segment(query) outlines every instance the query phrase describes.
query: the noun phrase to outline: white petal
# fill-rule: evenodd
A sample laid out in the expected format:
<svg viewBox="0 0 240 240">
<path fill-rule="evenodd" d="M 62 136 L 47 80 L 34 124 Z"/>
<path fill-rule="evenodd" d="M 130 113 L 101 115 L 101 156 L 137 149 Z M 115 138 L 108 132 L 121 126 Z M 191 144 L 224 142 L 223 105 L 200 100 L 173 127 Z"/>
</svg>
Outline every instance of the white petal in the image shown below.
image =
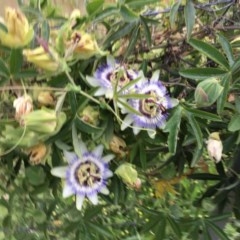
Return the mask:
<svg viewBox="0 0 240 240">
<path fill-rule="evenodd" d="M 137 83 L 137 85 L 140 85 L 147 81 L 148 81 L 145 77 L 143 71 L 140 71 L 137 77 L 139 80 Z"/>
<path fill-rule="evenodd" d="M 98 157 L 101 157 L 103 152 L 103 145 L 99 145 L 93 150 L 93 154 Z"/>
<path fill-rule="evenodd" d="M 121 125 L 121 130 L 123 130 L 130 126 L 133 121 L 134 121 L 132 117 L 130 116 L 132 115 L 127 115 L 123 121 Z"/>
<path fill-rule="evenodd" d="M 160 71 L 158 70 L 154 72 L 150 80 L 152 82 L 157 82 L 159 79 Z"/>
<path fill-rule="evenodd" d="M 109 194 L 109 190 L 105 187 L 103 187 L 100 191 L 102 194 L 107 195 Z"/>
<path fill-rule="evenodd" d="M 89 195 L 88 194 L 88 198 L 94 205 L 98 204 L 98 197 L 96 193 L 93 194 Z"/>
<path fill-rule="evenodd" d="M 66 167 L 56 167 L 52 169 L 51 170 L 51 174 L 54 176 L 62 178 L 66 178 L 66 170 L 69 168 L 65 166 Z"/>
<path fill-rule="evenodd" d="M 101 87 L 94 93 L 94 96 L 100 96 L 105 95 L 106 91 L 106 89 Z"/>
<path fill-rule="evenodd" d="M 170 100 L 170 104 L 171 108 L 173 108 L 179 104 L 179 100 L 174 98 L 171 98 Z"/>
<path fill-rule="evenodd" d="M 107 89 L 105 92 L 105 94 L 106 98 L 111 99 L 113 98 L 113 89 L 109 88 L 111 89 Z"/>
<path fill-rule="evenodd" d="M 87 76 L 86 79 L 88 83 L 92 86 L 97 87 L 95 86 L 99 86 L 99 80 L 93 77 Z"/>
<path fill-rule="evenodd" d="M 64 151 L 64 155 L 66 159 L 68 162 L 69 163 L 73 162 L 74 160 L 78 158 L 76 154 L 73 152 Z"/>
<path fill-rule="evenodd" d="M 85 196 L 81 195 L 76 195 L 76 208 L 79 210 L 83 209 L 82 208 L 83 203 Z"/>
<path fill-rule="evenodd" d="M 74 194 L 75 194 L 75 193 L 71 187 L 68 185 L 66 183 L 63 189 L 63 198 L 66 198 Z"/>
<path fill-rule="evenodd" d="M 116 62 L 115 61 L 114 57 L 110 55 L 108 55 L 107 58 L 107 65 L 114 67 L 115 67 Z"/>
<path fill-rule="evenodd" d="M 109 178 L 113 176 L 113 175 L 112 171 L 108 170 L 107 170 L 104 175 L 106 178 Z"/>
<path fill-rule="evenodd" d="M 112 160 L 115 156 L 116 155 L 111 154 L 109 155 L 108 155 L 102 158 L 102 160 L 106 163 L 107 163 Z"/>
<path fill-rule="evenodd" d="M 135 127 L 134 125 L 133 130 L 134 135 L 136 135 L 141 131 L 140 127 L 136 126 Z"/>
<path fill-rule="evenodd" d="M 150 138 L 153 138 L 151 139 L 155 138 L 156 132 L 155 130 L 149 129 L 147 131 Z"/>
</svg>

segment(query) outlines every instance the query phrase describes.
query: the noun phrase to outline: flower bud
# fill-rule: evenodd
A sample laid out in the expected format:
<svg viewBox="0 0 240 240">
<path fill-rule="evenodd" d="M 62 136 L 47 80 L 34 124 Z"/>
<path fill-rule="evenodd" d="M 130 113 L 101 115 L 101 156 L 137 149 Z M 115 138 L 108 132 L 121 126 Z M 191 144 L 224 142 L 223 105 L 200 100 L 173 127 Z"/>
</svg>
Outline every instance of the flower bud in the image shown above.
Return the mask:
<svg viewBox="0 0 240 240">
<path fill-rule="evenodd" d="M 209 138 L 207 142 L 207 150 L 210 157 L 214 159 L 217 164 L 220 160 L 221 161 L 223 146 L 219 136 L 219 134 L 218 132 L 214 132 L 209 135 Z"/>
<path fill-rule="evenodd" d="M 88 106 L 83 109 L 83 110 L 80 114 L 80 116 L 82 120 L 83 121 L 89 124 L 96 126 L 98 123 L 99 115 L 99 111 L 92 107 L 93 106 L 88 105 Z"/>
<path fill-rule="evenodd" d="M 42 109 L 34 111 L 23 117 L 25 125 L 27 126 L 27 128 L 33 131 L 43 133 L 50 133 L 54 132 L 57 126 L 57 115 L 55 111 L 50 109 L 44 108 L 42 108 Z"/>
<path fill-rule="evenodd" d="M 129 186 L 134 188 L 136 185 L 139 186 L 139 181 L 138 174 L 136 170 L 133 166 L 132 164 L 128 163 L 123 163 L 116 169 L 115 174 L 122 179 L 125 184 Z"/>
<path fill-rule="evenodd" d="M 13 105 L 16 110 L 15 113 L 15 119 L 21 123 L 21 119 L 24 115 L 28 114 L 33 111 L 33 105 L 32 98 L 28 95 L 24 95 L 14 100 Z"/>
<path fill-rule="evenodd" d="M 23 51 L 23 55 L 27 58 L 27 61 L 32 63 L 41 68 L 50 72 L 54 72 L 60 69 L 60 60 L 58 55 L 54 50 L 49 47 L 44 48 L 43 46 L 40 46 L 34 49 L 26 49 Z"/>
<path fill-rule="evenodd" d="M 26 45 L 32 40 L 34 33 L 33 29 L 29 24 L 27 19 L 23 13 L 18 10 L 8 7 L 5 10 L 5 21 L 6 27 L 8 31 L 6 33 L 4 30 L 0 29 L 0 40 L 2 44 L 9 47 L 14 48 L 24 47 Z"/>
<path fill-rule="evenodd" d="M 223 88 L 220 84 L 217 78 L 213 77 L 208 79 L 207 79 L 199 83 L 195 91 L 195 98 L 196 104 L 200 107 L 206 107 L 211 105 L 217 100 L 223 89 Z"/>
<path fill-rule="evenodd" d="M 46 158 L 48 151 L 48 150 L 45 144 L 41 143 L 38 144 L 26 150 L 28 151 L 26 151 L 29 155 L 29 163 L 32 165 L 37 165 L 43 163 Z"/>
<path fill-rule="evenodd" d="M 42 91 L 38 94 L 38 98 L 37 99 L 41 106 L 53 106 L 55 105 L 55 101 L 52 93 L 48 91 Z"/>
<path fill-rule="evenodd" d="M 115 135 L 114 135 L 111 140 L 109 144 L 110 150 L 119 155 L 121 156 L 119 157 L 124 157 L 126 154 L 126 145 L 125 141 L 121 138 Z"/>
<path fill-rule="evenodd" d="M 65 55 L 68 57 L 68 56 L 72 56 L 73 58 L 84 59 L 88 59 L 93 56 L 98 54 L 103 55 L 105 55 L 105 52 L 101 51 L 99 48 L 95 39 L 93 39 L 91 35 L 87 33 L 80 31 L 76 31 L 75 29 L 71 35 L 70 40 L 66 42 L 67 48 Z"/>
<path fill-rule="evenodd" d="M 142 183 L 140 178 L 137 178 L 136 182 L 134 183 L 134 187 L 136 190 L 140 190 L 141 188 Z"/>
</svg>

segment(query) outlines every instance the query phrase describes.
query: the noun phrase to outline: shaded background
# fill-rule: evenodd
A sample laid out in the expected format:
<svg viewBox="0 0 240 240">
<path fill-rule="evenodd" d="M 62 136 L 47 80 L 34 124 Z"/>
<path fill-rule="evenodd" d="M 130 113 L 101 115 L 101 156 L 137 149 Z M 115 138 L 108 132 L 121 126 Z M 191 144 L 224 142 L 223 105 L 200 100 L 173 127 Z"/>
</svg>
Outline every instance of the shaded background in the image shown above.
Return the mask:
<svg viewBox="0 0 240 240">
<path fill-rule="evenodd" d="M 50 0 L 63 12 L 61 13 L 67 14 L 73 10 L 71 9 L 78 8 L 82 11 L 80 12 L 83 13 L 85 12 L 84 4 L 84 0 Z M 1 5 L 0 10 L 0 15 L 3 16 L 4 14 L 4 10 L 5 6 L 18 7 L 17 0 L 0 0 Z M 26 0 L 23 2 L 27 2 L 29 0 Z"/>
</svg>

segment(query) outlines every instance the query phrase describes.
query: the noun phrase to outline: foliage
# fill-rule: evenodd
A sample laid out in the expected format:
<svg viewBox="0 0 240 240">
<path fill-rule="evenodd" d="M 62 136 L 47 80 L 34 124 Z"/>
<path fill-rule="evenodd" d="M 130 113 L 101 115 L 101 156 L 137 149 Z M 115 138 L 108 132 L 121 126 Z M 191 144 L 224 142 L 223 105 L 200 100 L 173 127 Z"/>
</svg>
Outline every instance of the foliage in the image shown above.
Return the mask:
<svg viewBox="0 0 240 240">
<path fill-rule="evenodd" d="M 0 203 L 2 227 L 0 235 L 2 239 L 122 239 L 126 240 L 143 239 L 239 239 L 240 200 L 239 181 L 240 167 L 240 88 L 239 13 L 236 1 L 191 1 L 122 0 L 114 1 L 92 0 L 86 1 L 86 15 L 75 10 L 67 17 L 48 0 L 32 1 L 25 5 L 20 1 L 21 17 L 13 12 L 0 25 L 0 156 L 1 196 Z M 54 176 L 61 176 L 55 170 L 73 160 L 85 158 L 85 144 L 89 150 L 89 158 L 102 157 L 99 153 L 104 145 L 103 157 L 112 159 L 104 171 L 109 168 L 113 176 L 106 182 L 109 194 L 98 194 L 98 204 L 86 194 L 90 201 L 84 201 L 81 211 L 77 211 L 75 202 L 79 194 L 75 191 L 72 197 L 64 198 L 62 192 L 66 187 L 65 182 Z M 96 176 L 91 176 L 92 172 L 99 174 L 93 160 L 77 167 L 73 178 L 89 187 L 95 186 Z M 79 176 L 83 169 L 83 165 L 90 168 L 86 184 Z M 210 145 L 212 133 L 219 133 L 218 145 Z M 220 151 L 221 161 L 214 160 L 214 151 Z M 68 155 L 68 151 L 76 153 L 76 159 Z M 222 150 L 214 146 L 223 146 Z"/>
</svg>

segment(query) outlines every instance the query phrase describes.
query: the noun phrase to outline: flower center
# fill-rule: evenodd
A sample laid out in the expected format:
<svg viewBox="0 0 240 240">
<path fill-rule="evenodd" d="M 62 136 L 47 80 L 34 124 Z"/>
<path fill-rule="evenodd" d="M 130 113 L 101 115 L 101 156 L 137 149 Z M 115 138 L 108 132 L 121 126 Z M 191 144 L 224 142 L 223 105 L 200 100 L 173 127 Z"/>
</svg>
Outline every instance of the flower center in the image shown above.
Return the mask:
<svg viewBox="0 0 240 240">
<path fill-rule="evenodd" d="M 101 175 L 99 167 L 94 163 L 90 161 L 87 161 L 83 163 L 79 165 L 80 166 L 76 169 L 75 176 L 76 180 L 78 181 L 81 186 L 87 187 L 91 187 L 95 184 L 101 181 Z"/>
<path fill-rule="evenodd" d="M 132 80 L 128 73 L 124 70 L 122 69 L 118 69 L 114 71 L 113 72 L 108 74 L 107 78 L 111 83 L 114 88 L 116 85 L 116 84 L 120 87 L 122 87 L 129 83 Z"/>
<path fill-rule="evenodd" d="M 150 95 L 151 96 L 145 99 L 141 100 L 140 101 L 140 109 L 139 109 L 142 114 L 147 117 L 150 118 L 156 117 L 159 113 L 163 113 L 163 115 L 166 111 L 166 108 L 163 106 L 162 101 L 163 98 L 161 98 L 157 95 L 155 91 L 151 91 L 147 93 L 145 93 Z"/>
</svg>

